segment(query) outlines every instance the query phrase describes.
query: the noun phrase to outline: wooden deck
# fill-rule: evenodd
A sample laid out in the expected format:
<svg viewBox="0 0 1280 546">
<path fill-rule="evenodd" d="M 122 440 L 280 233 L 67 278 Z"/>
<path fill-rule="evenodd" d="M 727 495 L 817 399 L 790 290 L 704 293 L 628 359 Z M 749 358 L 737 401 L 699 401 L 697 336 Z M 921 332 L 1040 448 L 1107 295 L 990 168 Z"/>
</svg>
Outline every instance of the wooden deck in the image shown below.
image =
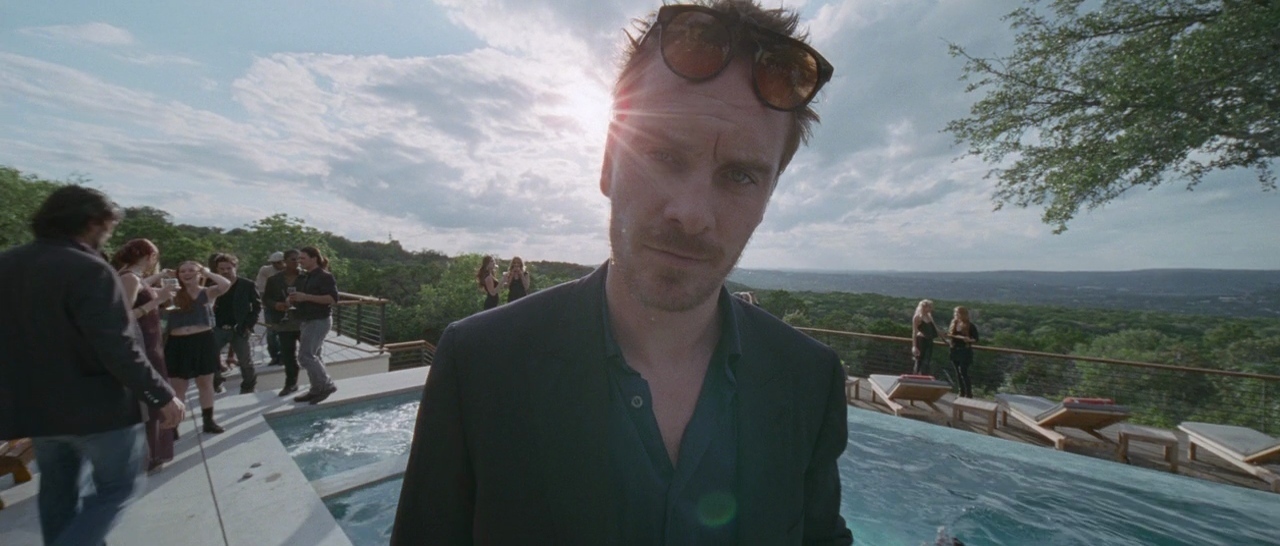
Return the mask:
<svg viewBox="0 0 1280 546">
<path fill-rule="evenodd" d="M 1271 491 L 1268 483 L 1233 467 L 1227 462 L 1206 451 L 1199 453 L 1196 461 L 1187 461 L 1187 442 L 1185 434 L 1175 431 L 1168 431 L 1177 436 L 1179 442 L 1176 457 L 1178 474 L 1205 480 L 1264 491 Z M 1100 429 L 1101 434 L 1110 441 L 1105 443 L 1079 430 L 1063 428 L 1057 430 L 1068 437 L 1065 451 L 1092 457 L 1114 464 L 1124 464 L 1116 460 L 1118 432 L 1123 424 Z M 936 411 L 924 405 L 907 406 L 900 416 L 941 426 L 949 426 L 979 434 L 986 434 L 986 424 L 976 417 L 952 424 L 952 402 L 955 398 L 955 394 L 948 394 L 935 403 L 941 411 Z M 1168 472 L 1170 467 L 1160 446 L 1143 442 L 1131 442 L 1128 451 L 1130 465 Z M 992 436 L 1008 440 L 1041 446 L 1053 450 L 1053 444 L 1043 437 L 1022 427 L 1014 419 L 1006 426 L 997 426 Z M 881 402 L 872 400 L 871 388 L 849 389 L 846 394 L 852 407 L 893 415 L 892 411 Z"/>
</svg>

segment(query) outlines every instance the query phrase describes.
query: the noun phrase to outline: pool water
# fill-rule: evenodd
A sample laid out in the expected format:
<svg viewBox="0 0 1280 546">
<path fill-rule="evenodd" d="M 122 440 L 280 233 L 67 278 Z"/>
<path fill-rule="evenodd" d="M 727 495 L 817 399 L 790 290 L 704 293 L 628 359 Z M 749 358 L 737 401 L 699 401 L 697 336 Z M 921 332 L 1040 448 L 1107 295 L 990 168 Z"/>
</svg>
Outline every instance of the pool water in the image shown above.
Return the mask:
<svg viewBox="0 0 1280 546">
<path fill-rule="evenodd" d="M 421 391 L 415 390 L 366 401 L 335 405 L 321 410 L 305 411 L 277 417 L 269 417 L 268 422 L 308 480 L 312 480 L 371 464 L 407 453 L 411 442 Z"/>
<path fill-rule="evenodd" d="M 1280 545 L 1280 495 L 1208 482 L 1155 470 L 1145 469 L 852 408 L 849 412 L 849 445 L 839 462 L 843 496 L 842 511 L 859 546 L 914 546 L 933 543 L 941 526 L 969 546 L 1069 546 Z M 303 426 L 291 451 L 306 472 L 344 470 L 407 451 L 416 412 L 417 393 L 408 402 L 402 396 L 343 411 L 324 424 Z M 397 478 L 331 497 L 324 502 L 356 546 L 387 544 L 403 479 Z"/>
<path fill-rule="evenodd" d="M 843 497 L 842 511 L 859 545 L 912 546 L 932 542 L 940 526 L 969 546 L 1076 545 L 1141 546 L 1280 545 L 1280 495 L 1199 480 L 1162 471 L 1140 468 L 852 408 L 849 413 L 850 442 L 840 462 Z"/>
<path fill-rule="evenodd" d="M 401 477 L 324 499 L 326 506 L 349 538 L 354 546 L 364 546 L 385 545 L 389 543 L 403 481 Z"/>
</svg>

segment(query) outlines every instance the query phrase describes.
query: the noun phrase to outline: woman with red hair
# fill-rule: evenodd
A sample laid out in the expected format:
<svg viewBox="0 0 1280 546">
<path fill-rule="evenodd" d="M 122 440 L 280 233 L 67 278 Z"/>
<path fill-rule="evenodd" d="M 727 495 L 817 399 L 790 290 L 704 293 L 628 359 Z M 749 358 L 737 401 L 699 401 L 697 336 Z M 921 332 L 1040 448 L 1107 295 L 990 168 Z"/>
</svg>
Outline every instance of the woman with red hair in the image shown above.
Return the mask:
<svg viewBox="0 0 1280 546">
<path fill-rule="evenodd" d="M 185 398 L 190 380 L 196 381 L 199 401 L 202 411 L 203 432 L 213 434 L 221 433 L 225 430 L 215 422 L 213 413 L 214 395 L 214 374 L 219 368 L 219 355 L 213 331 L 214 321 L 212 302 L 231 287 L 230 281 L 196 261 L 185 261 L 179 265 L 177 274 L 181 287 L 174 299 L 176 309 L 169 312 L 167 325 L 168 335 L 164 350 L 165 359 L 171 373 L 169 382 L 177 395 Z M 213 281 L 212 286 L 205 286 L 205 279 Z"/>
<path fill-rule="evenodd" d="M 141 331 L 146 355 L 152 367 L 167 380 L 169 376 L 163 352 L 159 307 L 166 301 L 170 301 L 177 291 L 177 285 L 155 287 L 161 280 L 172 276 L 171 270 L 157 271 L 159 260 L 159 249 L 147 239 L 130 240 L 118 250 L 111 261 L 118 270 L 126 301 L 132 302 L 132 311 Z M 145 426 L 148 449 L 147 472 L 157 472 L 164 463 L 171 461 L 174 455 L 173 446 L 177 429 L 164 429 L 159 426 L 160 416 L 153 412 Z"/>
</svg>

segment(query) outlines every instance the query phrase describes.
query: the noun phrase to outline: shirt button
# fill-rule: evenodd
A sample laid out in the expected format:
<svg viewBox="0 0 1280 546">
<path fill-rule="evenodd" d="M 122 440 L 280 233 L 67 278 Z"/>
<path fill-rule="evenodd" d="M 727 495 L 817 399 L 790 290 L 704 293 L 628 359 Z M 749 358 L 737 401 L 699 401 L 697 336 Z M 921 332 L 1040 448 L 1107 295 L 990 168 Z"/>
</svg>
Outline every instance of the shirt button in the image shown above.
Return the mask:
<svg viewBox="0 0 1280 546">
<path fill-rule="evenodd" d="M 637 395 L 632 397 L 631 402 L 632 407 L 638 409 L 643 406 L 643 400 L 641 396 Z"/>
</svg>

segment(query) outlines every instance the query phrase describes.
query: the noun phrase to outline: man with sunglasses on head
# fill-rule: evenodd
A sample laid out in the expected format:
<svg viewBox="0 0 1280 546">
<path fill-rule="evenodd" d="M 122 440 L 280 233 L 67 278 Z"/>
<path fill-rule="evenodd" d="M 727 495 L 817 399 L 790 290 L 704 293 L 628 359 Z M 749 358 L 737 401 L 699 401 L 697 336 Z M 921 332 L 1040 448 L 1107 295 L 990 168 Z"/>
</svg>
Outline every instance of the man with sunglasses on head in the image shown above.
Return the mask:
<svg viewBox="0 0 1280 546">
<path fill-rule="evenodd" d="M 749 0 L 714 0 L 696 5 L 667 5 L 641 24 L 642 36 L 632 44 L 614 91 L 614 111 L 599 184 L 611 203 L 611 259 L 590 275 L 451 325 L 441 338 L 422 401 L 392 537 L 392 544 L 762 544 L 850 544 L 853 540 L 841 515 L 837 459 L 847 443 L 844 372 L 835 352 L 726 292 L 723 283 L 761 219 L 780 176 L 817 117 L 808 105 L 833 70 L 818 53 L 795 37 L 796 14 L 762 9 Z M 491 342 L 498 330 L 509 343 Z"/>
</svg>

